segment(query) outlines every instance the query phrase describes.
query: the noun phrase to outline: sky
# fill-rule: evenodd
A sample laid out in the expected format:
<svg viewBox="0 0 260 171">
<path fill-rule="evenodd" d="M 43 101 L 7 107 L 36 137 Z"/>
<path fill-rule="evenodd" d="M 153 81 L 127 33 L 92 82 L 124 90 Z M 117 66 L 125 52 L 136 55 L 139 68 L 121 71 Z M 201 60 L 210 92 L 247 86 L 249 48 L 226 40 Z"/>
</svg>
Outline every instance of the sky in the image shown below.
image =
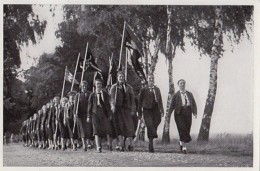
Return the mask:
<svg viewBox="0 0 260 171">
<path fill-rule="evenodd" d="M 34 5 L 33 7 L 33 11 L 39 16 L 39 20 L 45 20 L 47 21 L 47 25 L 44 33 L 44 37 L 40 40 L 39 38 L 37 39 L 38 43 L 34 45 L 30 42 L 29 46 L 28 47 L 25 45 L 21 47 L 20 56 L 21 54 L 21 69 L 27 70 L 28 69 L 32 66 L 36 65 L 40 55 L 44 53 L 51 53 L 55 51 L 55 47 L 61 45 L 61 40 L 57 39 L 55 35 L 55 32 L 58 28 L 58 23 L 60 23 L 63 19 L 63 14 L 61 6 L 56 6 L 55 11 L 56 9 L 55 15 L 56 16 L 52 17 L 52 13 L 49 10 L 50 5 L 46 5 L 42 7 L 38 5 Z"/>
<path fill-rule="evenodd" d="M 229 43 L 224 39 L 224 47 L 225 51 L 222 58 L 219 59 L 218 70 L 218 83 L 217 92 L 211 125 L 210 133 L 224 133 L 243 134 L 252 133 L 254 121 L 253 114 L 254 81 L 254 47 L 253 43 L 246 39 L 243 39 L 240 44 L 234 46 L 233 52 Z M 210 58 L 206 56 L 200 56 L 199 52 L 190 45 L 188 40 L 186 40 L 186 51 L 182 53 L 181 49 L 177 49 L 175 57 L 173 61 L 173 78 L 176 90 L 178 90 L 177 81 L 182 78 L 186 80 L 186 89 L 194 94 L 198 109 L 198 118 L 193 120 L 191 131 L 191 134 L 198 135 L 206 100 L 209 84 L 209 80 Z M 43 39 L 36 45 L 24 46 L 21 51 L 22 61 L 21 69 L 29 69 L 31 66 L 36 64 L 37 60 L 42 53 L 52 53 L 57 45 L 61 45 L 61 41 L 55 38 L 55 30 L 57 29 L 57 25 L 62 19 L 62 14 L 61 9 L 58 5 L 56 8 L 56 14 L 54 18 L 49 11 L 49 6 L 42 7 L 34 7 L 34 11 L 38 14 L 40 18 L 47 20 L 47 25 Z M 159 53 L 159 59 L 155 73 L 155 83 L 161 90 L 163 100 L 165 109 L 167 99 L 168 87 L 168 79 L 167 66 L 164 55 Z M 170 133 L 171 137 L 177 137 L 178 133 L 174 119 L 174 117 L 171 118 Z M 163 118 L 158 130 L 159 137 L 162 133 L 164 120 Z M 253 32 L 249 32 L 253 41 Z"/>
</svg>

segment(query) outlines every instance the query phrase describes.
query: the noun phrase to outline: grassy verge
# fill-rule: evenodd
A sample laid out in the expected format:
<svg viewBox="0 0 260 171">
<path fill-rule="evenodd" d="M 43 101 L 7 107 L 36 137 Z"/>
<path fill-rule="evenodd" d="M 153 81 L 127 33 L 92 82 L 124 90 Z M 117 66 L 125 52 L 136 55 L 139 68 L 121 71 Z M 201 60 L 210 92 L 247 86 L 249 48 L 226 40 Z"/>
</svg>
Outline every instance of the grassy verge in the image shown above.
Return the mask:
<svg viewBox="0 0 260 171">
<path fill-rule="evenodd" d="M 252 134 L 244 135 L 234 135 L 226 133 L 221 133 L 223 134 L 218 134 L 210 139 L 208 142 L 197 142 L 195 137 L 193 137 L 193 141 L 191 142 L 187 145 L 188 149 L 188 153 L 193 154 L 219 154 L 223 155 L 242 156 L 253 156 L 253 136 Z M 178 143 L 178 139 L 172 139 L 170 143 L 168 144 L 163 144 L 161 140 L 162 139 L 158 139 L 156 140 L 155 141 L 155 148 L 156 152 L 165 153 L 178 153 L 180 152 Z M 146 141 L 135 141 L 135 147 L 136 151 L 148 151 L 148 142 Z"/>
</svg>

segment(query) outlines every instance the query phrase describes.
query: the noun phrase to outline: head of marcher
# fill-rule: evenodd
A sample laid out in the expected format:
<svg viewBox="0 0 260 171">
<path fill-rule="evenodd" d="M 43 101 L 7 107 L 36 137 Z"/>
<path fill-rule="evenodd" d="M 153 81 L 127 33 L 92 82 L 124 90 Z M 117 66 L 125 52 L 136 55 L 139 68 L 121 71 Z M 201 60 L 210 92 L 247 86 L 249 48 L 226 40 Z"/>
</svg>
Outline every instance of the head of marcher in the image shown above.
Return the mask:
<svg viewBox="0 0 260 171">
<path fill-rule="evenodd" d="M 153 74 L 149 74 L 148 77 L 148 85 L 149 87 L 153 87 L 154 85 L 154 75 Z"/>
<path fill-rule="evenodd" d="M 50 107 L 50 103 L 49 101 L 46 105 L 46 108 L 49 109 Z"/>
<path fill-rule="evenodd" d="M 53 100 L 54 106 L 58 106 L 60 102 L 60 97 L 56 96 L 56 98 L 55 96 Z"/>
<path fill-rule="evenodd" d="M 100 78 L 96 79 L 95 78 L 95 83 L 96 91 L 99 92 L 103 89 L 102 88 L 103 83 L 102 79 L 98 79 Z"/>
<path fill-rule="evenodd" d="M 86 81 L 82 81 L 80 86 L 81 90 L 81 92 L 86 93 L 88 88 L 88 82 Z"/>
<path fill-rule="evenodd" d="M 69 101 L 70 103 L 74 103 L 75 99 L 76 93 L 75 91 L 71 91 L 68 93 Z"/>
<path fill-rule="evenodd" d="M 37 117 L 39 115 L 36 113 L 34 113 L 33 117 L 34 121 Z"/>
<path fill-rule="evenodd" d="M 61 99 L 60 104 L 61 102 L 61 107 L 65 107 L 66 103 L 68 102 L 68 98 L 64 97 L 62 98 Z"/>
<path fill-rule="evenodd" d="M 42 109 L 38 110 L 38 115 L 42 115 L 42 110 L 40 110 Z"/>
<path fill-rule="evenodd" d="M 120 84 L 120 85 L 125 83 L 125 75 L 123 71 L 118 71 L 117 76 L 118 83 Z"/>
<path fill-rule="evenodd" d="M 42 112 L 45 113 L 46 113 L 47 109 L 48 102 L 47 104 L 42 106 Z"/>
<path fill-rule="evenodd" d="M 186 81 L 184 79 L 180 79 L 178 82 L 178 85 L 181 91 L 185 91 L 185 87 Z"/>
</svg>

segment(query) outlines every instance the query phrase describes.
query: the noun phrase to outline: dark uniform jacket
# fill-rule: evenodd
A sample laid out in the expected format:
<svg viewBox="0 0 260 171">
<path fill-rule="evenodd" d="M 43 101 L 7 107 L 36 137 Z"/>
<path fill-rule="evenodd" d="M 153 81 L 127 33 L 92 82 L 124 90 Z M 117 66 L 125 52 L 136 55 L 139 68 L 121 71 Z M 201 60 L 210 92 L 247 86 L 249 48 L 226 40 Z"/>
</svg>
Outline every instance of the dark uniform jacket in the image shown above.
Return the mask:
<svg viewBox="0 0 260 171">
<path fill-rule="evenodd" d="M 168 112 L 171 114 L 174 109 L 176 114 L 180 114 L 180 112 L 182 105 L 182 103 L 181 94 L 179 90 L 177 93 L 175 93 L 171 101 L 170 107 Z M 190 106 L 193 114 L 197 114 L 197 107 L 193 96 L 191 92 L 187 91 L 186 90 L 186 94 L 190 103 Z"/>
<path fill-rule="evenodd" d="M 79 97 L 79 101 L 78 110 L 77 116 L 80 118 L 85 118 L 87 117 L 88 105 L 88 100 L 91 93 L 90 91 L 85 92 L 87 93 L 82 93 L 82 92 L 77 94 L 76 97 L 76 101 L 75 106 L 76 106 L 78 101 L 78 97 Z M 75 112 L 76 114 L 76 111 Z"/>
<path fill-rule="evenodd" d="M 116 83 L 112 85 L 110 90 L 110 94 L 111 106 L 119 107 L 123 107 L 123 106 L 130 109 L 131 112 L 135 112 L 136 109 L 135 104 L 133 88 L 128 84 L 125 83 L 125 96 L 123 92 L 122 86 L 119 85 L 119 83 Z"/>
<path fill-rule="evenodd" d="M 93 94 L 92 92 L 89 98 L 88 109 L 88 117 L 92 117 L 91 116 L 96 114 L 97 110 L 97 101 L 98 99 L 97 94 L 95 91 Z M 110 108 L 109 98 L 109 94 L 107 92 L 103 91 L 102 90 L 103 96 L 104 99 L 102 99 L 104 103 L 104 106 L 101 106 L 105 109 L 105 113 L 108 118 L 112 116 L 111 107 Z"/>
<path fill-rule="evenodd" d="M 139 100 L 138 111 L 139 116 L 143 115 L 142 114 L 142 108 L 144 108 L 151 109 L 153 106 L 154 105 L 153 100 L 154 100 L 153 98 L 149 98 L 148 92 L 149 94 L 150 92 L 150 90 L 148 86 L 144 87 L 140 90 Z M 155 98 L 157 98 L 157 102 L 160 112 L 162 113 L 164 112 L 162 100 L 160 89 L 158 87 L 154 86 L 154 91 L 153 93 L 155 94 Z"/>
</svg>

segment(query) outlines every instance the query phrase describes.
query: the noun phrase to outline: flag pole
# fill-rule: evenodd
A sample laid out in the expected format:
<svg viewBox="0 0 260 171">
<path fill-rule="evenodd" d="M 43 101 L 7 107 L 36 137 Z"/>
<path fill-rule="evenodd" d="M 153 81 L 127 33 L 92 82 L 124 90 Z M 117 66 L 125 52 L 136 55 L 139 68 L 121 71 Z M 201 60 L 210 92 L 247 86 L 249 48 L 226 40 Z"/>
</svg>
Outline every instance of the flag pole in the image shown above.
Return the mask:
<svg viewBox="0 0 260 171">
<path fill-rule="evenodd" d="M 95 71 L 93 79 L 93 93 L 95 89 L 95 77 L 97 76 L 97 72 L 99 71 Z M 95 62 L 97 65 L 97 58 L 95 58 Z"/>
<path fill-rule="evenodd" d="M 76 117 L 74 120 L 73 130 L 73 134 L 75 132 L 75 128 L 78 115 L 78 111 L 79 103 L 80 94 L 79 93 L 77 100 L 76 98 L 77 102 L 75 114 L 75 118 Z M 82 73 L 80 83 L 81 86 L 83 80 L 85 69 L 86 60 L 88 48 L 88 44 L 87 42 L 86 49 L 84 59 Z"/>
<path fill-rule="evenodd" d="M 109 70 L 107 82 L 107 85 L 109 85 L 111 81 L 112 77 L 111 78 L 110 70 L 112 69 L 113 65 L 113 52 L 112 54 L 109 58 L 109 63 L 110 67 L 109 65 Z M 112 85 L 112 84 L 111 83 L 111 85 Z"/>
<path fill-rule="evenodd" d="M 128 52 L 126 47 L 125 51 L 126 50 L 125 64 L 125 80 L 127 83 L 127 70 L 128 56 Z"/>
<path fill-rule="evenodd" d="M 80 83 L 82 83 L 84 75 L 85 69 L 86 60 L 88 48 L 88 42 L 87 44 L 84 58 L 83 68 L 82 72 L 81 79 Z"/>
<path fill-rule="evenodd" d="M 62 91 L 61 98 L 63 98 L 64 91 L 65 85 L 65 79 L 67 72 L 67 65 L 65 68 L 64 78 Z"/>
<path fill-rule="evenodd" d="M 76 75 L 78 64 L 80 56 L 80 54 L 79 52 L 76 65 L 74 73 L 73 80 L 71 88 L 71 91 L 73 91 L 73 88 Z"/>
<path fill-rule="evenodd" d="M 125 31 L 126 21 L 124 21 L 123 34 L 121 44 L 120 54 L 119 61 L 118 70 L 120 68 L 122 56 L 123 45 L 125 37 Z"/>
</svg>

